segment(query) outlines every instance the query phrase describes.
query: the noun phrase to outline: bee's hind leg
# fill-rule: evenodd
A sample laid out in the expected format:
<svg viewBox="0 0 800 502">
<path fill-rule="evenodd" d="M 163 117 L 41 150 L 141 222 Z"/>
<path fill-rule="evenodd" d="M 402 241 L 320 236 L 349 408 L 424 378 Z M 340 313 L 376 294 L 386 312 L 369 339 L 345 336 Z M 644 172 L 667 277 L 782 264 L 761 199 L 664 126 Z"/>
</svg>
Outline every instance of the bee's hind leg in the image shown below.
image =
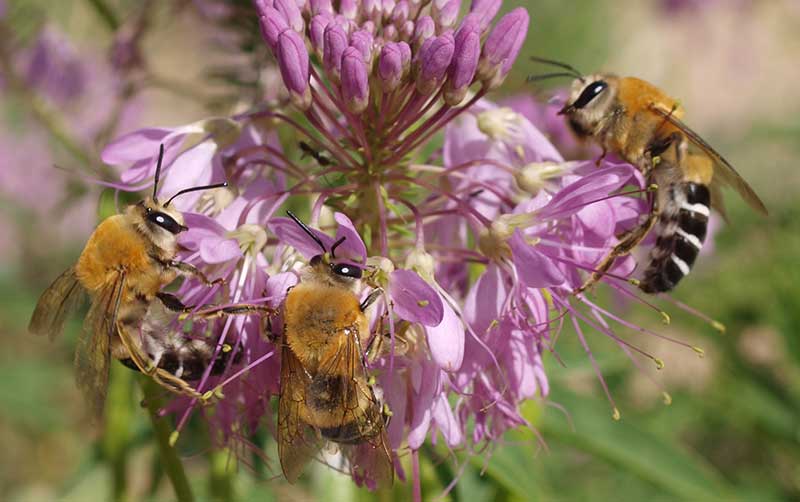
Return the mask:
<svg viewBox="0 0 800 502">
<path fill-rule="evenodd" d="M 574 294 L 579 294 L 591 287 L 601 279 L 612 267 L 617 257 L 623 256 L 629 254 L 646 236 L 658 220 L 659 210 L 656 197 L 653 198 L 653 204 L 650 212 L 646 220 L 621 236 L 620 241 L 608 254 L 600 263 L 590 277 L 578 288 L 574 292 Z"/>
</svg>

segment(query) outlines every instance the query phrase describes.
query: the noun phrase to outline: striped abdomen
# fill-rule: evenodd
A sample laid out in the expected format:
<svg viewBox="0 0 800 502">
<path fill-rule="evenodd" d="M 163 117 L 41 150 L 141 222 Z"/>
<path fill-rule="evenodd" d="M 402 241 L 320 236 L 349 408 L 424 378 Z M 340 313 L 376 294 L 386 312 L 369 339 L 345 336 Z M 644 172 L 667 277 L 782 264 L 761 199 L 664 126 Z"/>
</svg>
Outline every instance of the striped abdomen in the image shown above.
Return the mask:
<svg viewBox="0 0 800 502">
<path fill-rule="evenodd" d="M 656 230 L 658 237 L 655 245 L 650 254 L 649 263 L 639 287 L 646 293 L 658 293 L 672 290 L 683 277 L 688 274 L 702 246 L 706 235 L 710 210 L 710 193 L 707 186 L 695 183 L 677 183 L 668 187 L 667 201 L 663 205 L 658 226 Z"/>
</svg>

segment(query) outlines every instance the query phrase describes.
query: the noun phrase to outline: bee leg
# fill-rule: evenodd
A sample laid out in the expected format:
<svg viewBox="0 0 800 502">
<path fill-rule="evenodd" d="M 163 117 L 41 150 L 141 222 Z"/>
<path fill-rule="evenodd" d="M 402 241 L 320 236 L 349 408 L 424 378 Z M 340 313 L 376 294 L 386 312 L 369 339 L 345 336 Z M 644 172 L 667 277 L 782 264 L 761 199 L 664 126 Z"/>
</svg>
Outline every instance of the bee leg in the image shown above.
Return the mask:
<svg viewBox="0 0 800 502">
<path fill-rule="evenodd" d="M 602 153 L 598 158 L 595 163 L 597 168 L 598 166 L 599 168 L 602 162 L 605 158 L 607 154 L 607 149 L 604 147 L 602 147 Z"/>
<path fill-rule="evenodd" d="M 372 305 L 383 292 L 382 288 L 377 288 L 370 292 L 370 293 L 364 300 L 360 305 L 361 312 L 363 312 Z"/>
<path fill-rule="evenodd" d="M 657 203 L 657 196 L 653 200 L 653 206 L 646 220 L 638 226 L 632 229 L 623 236 L 618 244 L 613 248 L 583 285 L 575 290 L 574 294 L 581 293 L 596 283 L 609 271 L 617 257 L 623 256 L 628 254 L 642 241 L 658 220 L 659 210 Z"/>
<path fill-rule="evenodd" d="M 204 273 L 189 263 L 172 260 L 168 262 L 168 266 L 175 269 L 185 276 L 192 276 L 198 279 L 207 286 L 211 286 L 224 284 L 225 282 L 223 278 L 216 279 L 212 281 L 207 278 Z"/>
</svg>

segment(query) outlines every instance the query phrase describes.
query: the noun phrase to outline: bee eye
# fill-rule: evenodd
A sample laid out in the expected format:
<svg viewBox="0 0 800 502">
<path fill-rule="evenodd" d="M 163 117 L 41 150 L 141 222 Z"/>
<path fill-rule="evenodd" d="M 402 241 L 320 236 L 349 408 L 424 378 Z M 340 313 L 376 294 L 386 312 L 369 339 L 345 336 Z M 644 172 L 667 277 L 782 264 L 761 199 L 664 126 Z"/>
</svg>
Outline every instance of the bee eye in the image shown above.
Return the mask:
<svg viewBox="0 0 800 502">
<path fill-rule="evenodd" d="M 171 216 L 164 213 L 155 211 L 147 211 L 146 217 L 148 221 L 163 228 L 173 234 L 177 234 L 186 229 L 187 228 L 175 221 Z"/>
<path fill-rule="evenodd" d="M 571 106 L 572 108 L 577 109 L 583 108 L 587 105 L 604 90 L 608 87 L 607 83 L 601 80 L 592 83 L 586 87 L 576 101 Z"/>
<path fill-rule="evenodd" d="M 358 279 L 362 277 L 362 269 L 359 267 L 347 264 L 336 264 L 332 266 L 333 272 L 338 275 L 350 278 Z"/>
</svg>

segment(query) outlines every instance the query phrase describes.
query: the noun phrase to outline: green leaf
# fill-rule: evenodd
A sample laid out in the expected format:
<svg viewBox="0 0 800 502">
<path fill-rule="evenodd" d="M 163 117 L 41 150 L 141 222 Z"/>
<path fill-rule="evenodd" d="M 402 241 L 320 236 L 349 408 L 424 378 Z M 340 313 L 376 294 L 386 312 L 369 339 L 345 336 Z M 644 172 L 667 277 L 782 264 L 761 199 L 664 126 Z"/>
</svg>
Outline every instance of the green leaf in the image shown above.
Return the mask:
<svg viewBox="0 0 800 502">
<path fill-rule="evenodd" d="M 709 464 L 686 450 L 678 444 L 668 442 L 652 433 L 641 429 L 635 424 L 623 421 L 613 421 L 610 406 L 594 399 L 575 395 L 561 390 L 552 398 L 570 413 L 571 424 L 560 411 L 550 408 L 544 415 L 539 428 L 548 441 L 565 443 L 590 454 L 655 485 L 680 498 L 696 500 L 723 499 L 733 499 L 733 491 Z"/>
</svg>

